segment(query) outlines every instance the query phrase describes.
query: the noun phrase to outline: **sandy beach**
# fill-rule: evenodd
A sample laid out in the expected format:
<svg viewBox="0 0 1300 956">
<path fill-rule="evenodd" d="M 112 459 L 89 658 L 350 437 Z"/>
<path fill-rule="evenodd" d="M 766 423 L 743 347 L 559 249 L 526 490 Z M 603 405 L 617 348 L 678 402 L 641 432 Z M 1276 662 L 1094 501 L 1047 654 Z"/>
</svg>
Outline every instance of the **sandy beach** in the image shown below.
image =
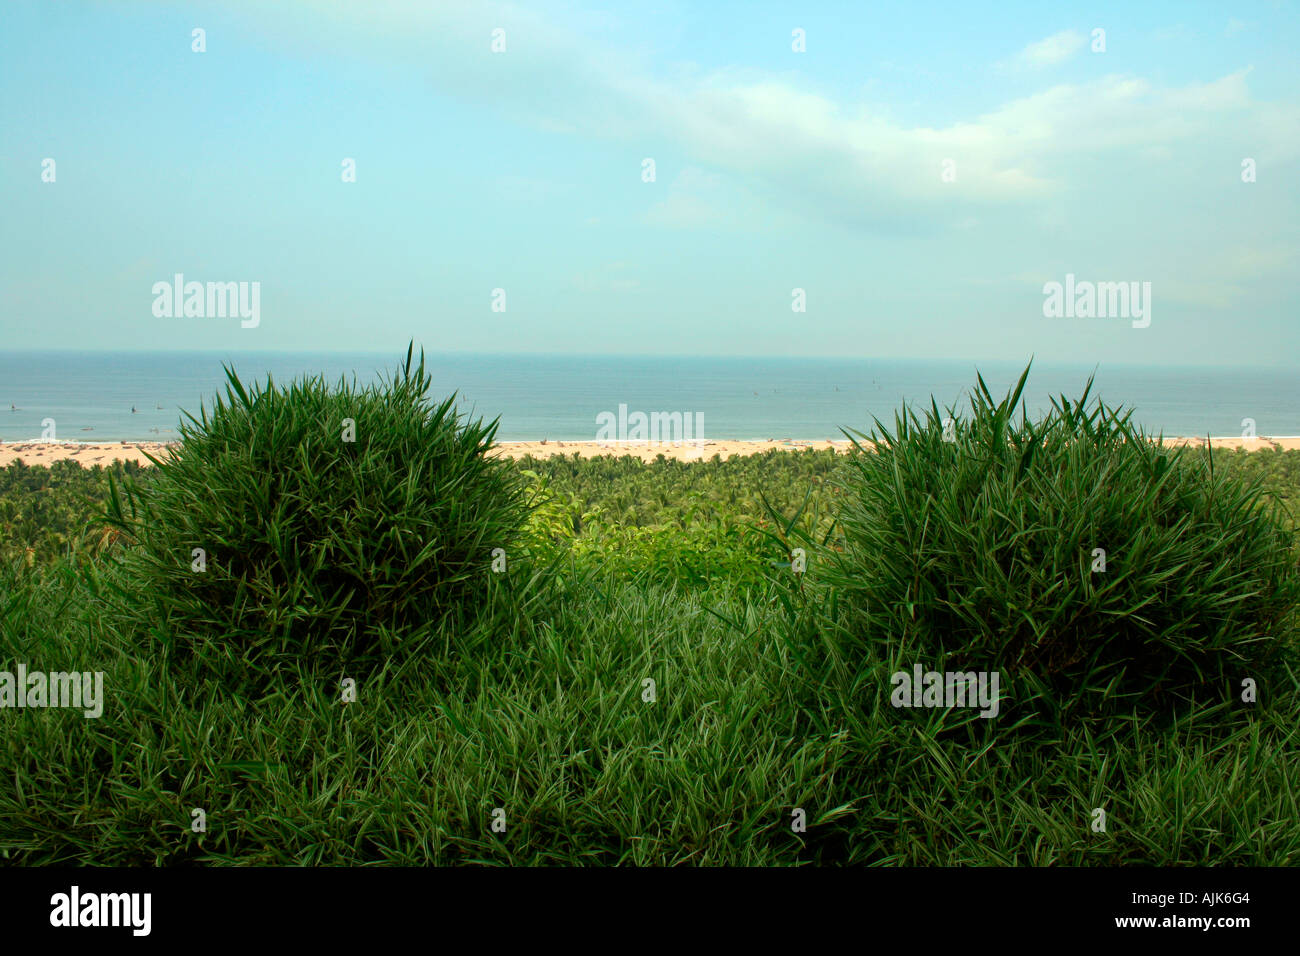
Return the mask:
<svg viewBox="0 0 1300 956">
<path fill-rule="evenodd" d="M 763 440 L 725 440 L 678 444 L 661 442 L 655 443 L 632 441 L 529 441 L 499 442 L 494 451 L 499 454 L 514 458 L 522 458 L 530 455 L 537 458 L 576 454 L 584 458 L 598 457 L 604 455 L 637 457 L 644 461 L 654 461 L 659 455 L 683 461 L 709 460 L 716 454 L 725 460 L 733 456 L 758 454 L 772 450 L 834 449 L 841 452 L 848 450 L 852 444 L 847 440 L 815 440 L 767 439 Z"/>
<path fill-rule="evenodd" d="M 511 458 L 578 455 L 583 458 L 630 455 L 649 462 L 661 455 L 683 461 L 709 460 L 716 454 L 724 460 L 733 456 L 759 454 L 774 450 L 833 449 L 843 453 L 852 446 L 848 440 L 815 440 L 768 439 L 764 440 L 725 440 L 683 444 L 600 441 L 560 441 L 552 440 L 499 442 L 493 452 Z M 61 460 L 74 460 L 87 467 L 121 461 L 148 464 L 147 454 L 164 457 L 172 443 L 156 442 L 83 443 L 34 441 L 0 443 L 0 465 L 10 465 L 16 458 L 27 465 L 48 465 Z M 1250 438 L 1226 437 L 1209 439 L 1214 448 L 1243 448 L 1250 451 L 1273 448 L 1284 450 L 1300 450 L 1300 436 Z M 1206 438 L 1177 438 L 1166 440 L 1166 444 L 1205 446 Z"/>
<path fill-rule="evenodd" d="M 164 456 L 172 443 L 156 442 L 85 443 L 73 442 L 34 442 L 6 442 L 0 445 L 0 465 L 9 466 L 17 459 L 28 465 L 50 465 L 57 461 L 68 459 L 76 461 L 85 466 L 108 465 L 115 461 L 134 462 L 146 465 L 150 464 L 145 452 L 158 457 Z"/>
</svg>

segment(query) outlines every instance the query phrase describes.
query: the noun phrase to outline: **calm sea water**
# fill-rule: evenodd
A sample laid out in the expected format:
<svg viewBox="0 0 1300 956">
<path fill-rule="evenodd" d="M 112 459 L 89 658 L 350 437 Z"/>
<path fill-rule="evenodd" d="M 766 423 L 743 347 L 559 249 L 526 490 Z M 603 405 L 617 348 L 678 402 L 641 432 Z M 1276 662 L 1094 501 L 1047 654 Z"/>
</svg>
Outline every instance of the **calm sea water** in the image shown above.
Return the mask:
<svg viewBox="0 0 1300 956">
<path fill-rule="evenodd" d="M 458 392 L 465 412 L 499 420 L 502 440 L 595 439 L 598 414 L 627 405 L 629 411 L 702 413 L 705 438 L 842 439 L 841 426 L 869 431 L 873 414 L 890 423 L 902 403 L 928 406 L 931 394 L 941 403 L 964 406 L 975 379 L 976 363 L 936 361 L 592 357 L 447 354 L 428 357 L 438 396 Z M 232 363 L 245 382 L 271 374 L 280 382 L 307 372 L 371 382 L 396 364 L 392 354 L 298 353 L 118 353 L 0 352 L 0 441 L 39 439 L 44 418 L 55 419 L 57 439 L 77 441 L 164 440 L 176 437 L 182 409 L 195 412 L 224 388 L 223 362 Z M 1300 370 L 1142 367 L 1101 365 L 1097 370 L 1097 391 L 1106 401 L 1136 408 L 1135 418 L 1150 430 L 1172 435 L 1240 435 L 1244 418 L 1255 419 L 1258 435 L 1300 436 Z M 1051 395 L 1077 396 L 1094 367 L 1035 363 L 1026 393 L 1030 410 L 1046 410 Z M 980 362 L 979 369 L 996 395 L 1005 391 L 1022 372 L 1023 364 Z"/>
</svg>

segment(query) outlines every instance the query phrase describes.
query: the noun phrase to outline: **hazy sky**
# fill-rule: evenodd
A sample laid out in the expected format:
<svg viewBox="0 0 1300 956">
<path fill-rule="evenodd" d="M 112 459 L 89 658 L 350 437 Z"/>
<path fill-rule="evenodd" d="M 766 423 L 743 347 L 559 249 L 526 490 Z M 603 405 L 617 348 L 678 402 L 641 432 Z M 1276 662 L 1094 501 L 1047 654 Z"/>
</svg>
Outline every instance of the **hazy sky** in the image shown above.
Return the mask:
<svg viewBox="0 0 1300 956">
<path fill-rule="evenodd" d="M 1089 4 L 1078 14 L 1038 0 L 994 4 L 671 2 L 609 4 L 369 2 L 61 3 L 3 1 L 0 12 L 0 348 L 382 349 L 402 352 L 411 337 L 430 350 L 727 355 L 811 355 L 1200 363 L 1299 365 L 1300 19 L 1292 2 Z M 1149 328 L 1121 318 L 1045 318 L 1043 284 L 1075 280 L 1152 283 Z M 181 272 L 187 281 L 260 282 L 258 326 L 229 317 L 156 317 L 153 286 Z M 505 289 L 505 311 L 493 311 L 493 289 Z M 794 289 L 804 289 L 806 312 L 793 311 Z M 1253 159 L 1256 182 L 1243 182 L 1244 159 Z M 344 181 L 344 160 L 355 160 L 355 182 Z"/>
</svg>

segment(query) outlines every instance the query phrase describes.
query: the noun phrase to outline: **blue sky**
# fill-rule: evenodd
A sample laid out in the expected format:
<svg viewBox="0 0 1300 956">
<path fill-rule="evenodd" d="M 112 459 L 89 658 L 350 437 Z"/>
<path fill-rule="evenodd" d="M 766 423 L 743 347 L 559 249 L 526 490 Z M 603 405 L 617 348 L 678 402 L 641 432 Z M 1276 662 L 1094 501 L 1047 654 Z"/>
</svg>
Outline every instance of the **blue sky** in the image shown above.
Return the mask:
<svg viewBox="0 0 1300 956">
<path fill-rule="evenodd" d="M 1155 363 L 1300 365 L 1295 263 L 1300 259 L 1300 18 L 1293 3 L 996 4 L 809 4 L 621 2 L 614 12 L 579 3 L 6 3 L 0 6 L 0 335 L 6 348 L 403 350 L 411 338 L 431 350 L 718 355 L 810 355 Z M 1151 325 L 1139 329 L 1123 318 L 1044 318 L 1044 284 L 1070 273 L 1080 280 L 1151 282 Z M 188 280 L 260 282 L 260 320 L 155 317 L 153 285 L 179 272 Z M 1255 160 L 1256 182 L 1242 182 L 1242 159 Z M 205 30 L 206 53 L 192 52 L 193 29 Z M 806 312 L 791 311 L 793 289 L 805 290 Z M 356 182 L 342 181 L 344 159 L 356 160 Z M 1105 52 L 1093 52 L 1093 29 L 1105 29 Z M 42 182 L 44 159 L 55 160 L 55 182 Z M 496 288 L 506 290 L 505 312 L 491 310 Z M 806 52 L 792 50 L 793 30 L 805 31 Z M 644 159 L 655 160 L 655 181 L 642 181 Z M 504 31 L 505 52 L 491 50 L 496 28 Z"/>
</svg>

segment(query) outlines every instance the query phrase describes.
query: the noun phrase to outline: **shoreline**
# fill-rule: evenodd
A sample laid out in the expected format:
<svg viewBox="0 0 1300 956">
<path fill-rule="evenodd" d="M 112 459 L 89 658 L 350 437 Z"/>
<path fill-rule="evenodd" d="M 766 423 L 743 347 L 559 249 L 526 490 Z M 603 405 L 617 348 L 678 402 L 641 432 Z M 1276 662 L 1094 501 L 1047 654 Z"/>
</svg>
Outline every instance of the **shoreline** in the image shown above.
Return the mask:
<svg viewBox="0 0 1300 956">
<path fill-rule="evenodd" d="M 533 441 L 500 441 L 494 446 L 492 454 L 518 459 L 531 455 L 538 458 L 576 454 L 584 458 L 606 456 L 633 456 L 650 463 L 660 455 L 681 461 L 709 461 L 715 454 L 725 460 L 736 455 L 762 454 L 772 450 L 792 451 L 833 449 L 845 453 L 853 446 L 849 440 L 813 439 L 709 440 L 698 443 L 651 443 L 642 441 L 548 440 Z M 175 442 L 150 441 L 90 442 L 66 441 L 48 442 L 36 441 L 0 442 L 0 466 L 9 466 L 16 458 L 26 465 L 47 466 L 61 460 L 74 460 L 85 466 L 108 465 L 115 461 L 149 464 L 146 453 L 161 458 Z M 1208 440 L 1211 447 L 1228 449 L 1241 448 L 1250 451 L 1267 449 L 1300 450 L 1300 436 L 1260 437 L 1213 437 Z M 1167 438 L 1164 443 L 1171 446 L 1190 445 L 1205 447 L 1207 438 Z"/>
</svg>

